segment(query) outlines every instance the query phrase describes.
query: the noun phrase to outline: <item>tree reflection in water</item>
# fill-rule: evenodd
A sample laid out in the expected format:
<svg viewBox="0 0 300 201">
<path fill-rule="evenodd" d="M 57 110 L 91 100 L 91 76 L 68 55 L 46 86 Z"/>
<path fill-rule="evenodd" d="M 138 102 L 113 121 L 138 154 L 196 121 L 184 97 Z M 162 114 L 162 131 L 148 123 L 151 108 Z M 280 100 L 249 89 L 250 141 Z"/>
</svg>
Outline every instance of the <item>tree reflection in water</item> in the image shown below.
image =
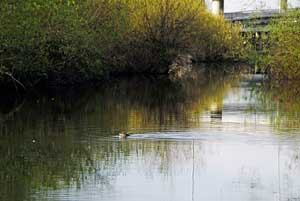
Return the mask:
<svg viewBox="0 0 300 201">
<path fill-rule="evenodd" d="M 230 87 L 231 77 L 221 77 L 214 73 L 214 78 L 208 79 L 200 75 L 199 79 L 193 79 L 182 81 L 172 81 L 164 77 L 159 78 L 145 77 L 129 77 L 112 81 L 97 89 L 67 90 L 41 95 L 32 95 L 12 109 L 1 113 L 1 127 L 0 152 L 2 156 L 0 163 L 0 176 L 2 185 L 0 195 L 3 199 L 20 200 L 29 199 L 32 192 L 45 188 L 57 189 L 72 185 L 79 187 L 86 182 L 95 182 L 107 185 L 113 181 L 114 175 L 122 174 L 122 171 L 126 165 L 126 158 L 131 157 L 132 153 L 145 157 L 145 167 L 149 166 L 149 175 L 153 165 L 148 162 L 156 160 L 156 164 L 162 172 L 167 174 L 172 166 L 172 161 L 179 157 L 183 161 L 185 157 L 190 158 L 190 144 L 182 145 L 175 142 L 142 141 L 137 143 L 121 142 L 111 139 L 112 135 L 121 130 L 139 132 L 167 130 L 175 126 L 181 128 L 198 126 L 201 122 L 197 119 L 200 114 L 208 108 L 211 102 L 221 99 Z M 185 148 L 179 153 L 175 152 L 179 146 Z M 104 173 L 109 169 L 109 174 Z M 17 108 L 16 112 L 11 112 Z"/>
<path fill-rule="evenodd" d="M 97 187 L 99 191 L 106 191 L 114 189 L 117 176 L 129 174 L 133 167 L 131 162 L 138 161 L 137 167 L 143 167 L 141 171 L 147 173 L 147 177 L 154 178 L 159 171 L 164 176 L 166 180 L 177 175 L 191 175 L 192 169 L 183 169 L 179 164 L 189 164 L 188 168 L 192 168 L 192 161 L 195 161 L 195 182 L 200 173 L 196 171 L 205 167 L 210 157 L 217 157 L 216 149 L 210 150 L 209 146 L 204 147 L 202 141 L 195 141 L 194 154 L 190 140 L 129 139 L 124 141 L 113 138 L 118 131 L 130 131 L 136 133 L 147 133 L 151 132 L 155 135 L 159 132 L 171 131 L 176 132 L 203 127 L 203 117 L 210 118 L 217 126 L 224 126 L 222 117 L 228 113 L 222 113 L 223 101 L 227 94 L 239 81 L 238 77 L 225 75 L 221 73 L 210 72 L 210 76 L 198 75 L 196 79 L 187 79 L 179 81 L 170 80 L 165 77 L 158 78 L 148 77 L 128 77 L 111 81 L 95 89 L 89 88 L 83 88 L 79 90 L 65 90 L 30 96 L 26 98 L 24 102 L 20 101 L 1 109 L 0 120 L 0 152 L 1 156 L 0 165 L 0 200 L 42 200 L 38 193 L 74 187 L 80 189 L 84 186 L 91 184 Z M 264 112 L 271 120 L 271 124 L 278 128 L 292 131 L 299 127 L 299 97 L 294 94 L 292 90 L 282 90 L 272 86 L 262 85 L 254 88 L 256 98 L 262 106 L 260 112 Z M 299 150 L 283 149 L 281 153 L 285 163 L 281 164 L 282 170 L 281 176 L 285 175 L 289 176 L 297 171 Z M 262 175 L 257 174 L 255 169 L 247 171 L 240 171 L 240 182 L 252 176 L 256 184 L 260 184 Z M 242 112 L 254 112 L 250 110 Z M 216 114 L 217 118 L 211 116 Z M 250 180 L 250 189 L 252 184 Z"/>
</svg>

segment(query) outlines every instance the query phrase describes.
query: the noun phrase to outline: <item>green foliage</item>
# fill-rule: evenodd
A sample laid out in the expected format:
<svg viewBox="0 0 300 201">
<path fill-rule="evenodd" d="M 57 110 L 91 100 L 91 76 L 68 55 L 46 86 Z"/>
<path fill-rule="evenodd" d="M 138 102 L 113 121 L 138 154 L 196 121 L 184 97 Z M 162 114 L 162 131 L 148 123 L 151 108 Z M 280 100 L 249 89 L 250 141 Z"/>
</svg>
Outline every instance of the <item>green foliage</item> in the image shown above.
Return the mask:
<svg viewBox="0 0 300 201">
<path fill-rule="evenodd" d="M 223 16 L 219 17 L 214 16 L 207 12 L 205 7 L 201 1 L 195 0 L 139 0 L 134 3 L 135 10 L 131 16 L 132 30 L 120 48 L 124 54 L 121 54 L 129 66 L 137 68 L 148 66 L 150 71 L 166 71 L 168 66 L 177 54 L 191 54 L 196 60 L 214 60 L 227 57 L 236 57 L 241 46 L 241 41 L 239 35 L 239 29 L 231 24 L 225 22 Z M 158 67 L 161 69 L 156 69 Z"/>
<path fill-rule="evenodd" d="M 50 1 L 38 0 L 1 0 L 0 5 L 0 65 L 6 66 L 9 73 L 19 80 L 32 85 L 42 79 L 59 83 L 71 83 L 102 78 L 105 74 L 113 71 L 158 72 L 166 72 L 168 65 L 178 53 L 189 53 L 202 60 L 236 56 L 238 44 L 238 31 L 234 29 L 221 18 L 213 16 L 206 11 L 202 1 L 194 0 L 80 0 L 54 0 Z"/>
<path fill-rule="evenodd" d="M 283 16 L 278 19 L 273 20 L 269 28 L 272 30 L 270 37 L 270 44 L 268 49 L 266 49 L 266 54 L 267 56 L 263 59 L 265 67 L 269 67 L 271 74 L 275 77 L 282 79 L 300 79 L 300 62 L 299 64 L 300 57 L 300 13 L 299 9 L 294 11 L 288 12 Z"/>
<path fill-rule="evenodd" d="M 267 69 L 263 67 L 265 60 L 267 57 L 269 53 L 270 41 L 270 33 L 261 29 L 262 31 L 257 33 L 255 29 L 251 30 L 251 28 L 250 28 L 248 33 L 243 33 L 243 38 L 244 42 L 243 43 L 243 47 L 241 51 L 243 52 L 243 57 L 250 65 L 254 67 L 253 69 L 255 73 L 259 72 L 264 71 Z"/>
<path fill-rule="evenodd" d="M 0 50 L 2 50 L 1 57 L 1 63 L 5 64 L 19 79 L 29 81 L 33 84 L 35 80 L 43 78 L 72 82 L 95 78 L 103 73 L 103 62 L 102 58 L 112 42 L 115 42 L 121 33 L 115 25 L 115 21 L 122 21 L 123 16 L 118 14 L 116 10 L 117 6 L 112 5 L 113 3 L 102 4 L 102 1 L 84 1 L 86 2 L 67 0 L 69 1 L 37 1 L 25 0 L 27 1 L 17 2 L 5 1 L 1 2 L 0 23 L 0 37 L 1 41 Z"/>
</svg>

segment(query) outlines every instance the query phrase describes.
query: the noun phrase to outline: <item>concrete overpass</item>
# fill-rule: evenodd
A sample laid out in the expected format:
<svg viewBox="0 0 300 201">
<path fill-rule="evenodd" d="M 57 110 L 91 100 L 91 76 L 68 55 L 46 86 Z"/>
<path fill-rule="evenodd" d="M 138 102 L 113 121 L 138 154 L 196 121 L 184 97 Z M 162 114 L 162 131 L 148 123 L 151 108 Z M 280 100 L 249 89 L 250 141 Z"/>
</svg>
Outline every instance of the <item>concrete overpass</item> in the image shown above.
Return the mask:
<svg viewBox="0 0 300 201">
<path fill-rule="evenodd" d="M 288 9 L 282 10 L 280 9 L 271 9 L 267 10 L 259 10 L 245 11 L 228 13 L 224 13 L 224 15 L 225 19 L 233 23 L 237 23 L 241 24 L 243 28 L 240 32 L 262 32 L 266 33 L 272 30 L 267 30 L 271 28 L 267 26 L 271 20 L 278 18 L 285 12 L 288 10 Z M 299 8 L 295 8 L 293 9 L 289 9 L 290 10 L 300 9 Z"/>
<path fill-rule="evenodd" d="M 243 25 L 243 29 L 240 31 L 245 33 L 250 32 L 265 32 L 265 33 L 270 31 L 269 27 L 265 26 L 268 25 L 271 19 L 279 18 L 283 11 L 278 9 L 274 9 L 272 10 L 264 10 L 256 11 L 258 10 L 249 11 L 245 11 L 229 13 L 224 13 L 224 17 L 229 21 L 233 23 L 238 23 L 242 25 Z"/>
<path fill-rule="evenodd" d="M 280 16 L 280 13 L 281 15 L 283 11 L 279 9 L 272 9 L 268 10 L 255 10 L 236 12 L 228 13 L 224 13 L 224 17 L 229 21 L 234 22 L 242 22 L 246 21 L 248 22 L 252 20 L 253 21 L 258 21 L 258 23 L 263 25 L 268 24 L 271 18 L 276 18 Z"/>
</svg>

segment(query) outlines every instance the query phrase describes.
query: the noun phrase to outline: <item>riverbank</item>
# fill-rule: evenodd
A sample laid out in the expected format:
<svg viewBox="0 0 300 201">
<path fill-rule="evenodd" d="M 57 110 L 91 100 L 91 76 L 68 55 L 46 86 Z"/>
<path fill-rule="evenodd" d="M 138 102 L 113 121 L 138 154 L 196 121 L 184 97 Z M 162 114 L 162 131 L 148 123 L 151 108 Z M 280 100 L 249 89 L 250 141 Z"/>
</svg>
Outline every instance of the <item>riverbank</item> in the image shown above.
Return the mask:
<svg viewBox="0 0 300 201">
<path fill-rule="evenodd" d="M 43 81 L 59 84 L 74 84 L 89 81 L 101 80 L 116 73 L 152 73 L 156 74 L 167 73 L 169 66 L 179 54 L 191 54 L 196 61 L 211 60 L 219 60 L 239 57 L 241 42 L 238 28 L 228 23 L 221 17 L 212 16 L 206 9 L 203 2 L 196 0 L 166 0 L 108 1 L 104 0 L 98 1 L 38 1 L 27 0 L 15 3 L 5 0 L 0 2 L 0 79 L 3 85 L 8 85 L 30 88 Z"/>
<path fill-rule="evenodd" d="M 209 77 L 216 75 L 214 74 L 227 76 L 232 74 L 233 75 L 248 74 L 254 72 L 252 67 L 245 62 L 238 62 L 226 61 L 228 62 L 204 63 L 194 63 L 189 66 L 181 66 L 177 69 L 172 69 L 167 73 L 160 73 L 128 72 L 116 72 L 106 76 L 102 76 L 101 79 L 95 79 L 83 80 L 80 82 L 68 83 L 70 82 L 60 82 L 46 79 L 39 81 L 36 85 L 29 87 L 24 88 L 20 85 L 16 84 L 12 79 L 7 82 L 0 83 L 0 89 L 2 98 L 8 97 L 8 102 L 15 99 L 15 101 L 21 100 L 26 96 L 30 96 L 36 93 L 40 94 L 44 91 L 53 91 L 51 92 L 66 90 L 75 90 L 80 91 L 81 89 L 85 90 L 89 88 L 98 88 L 104 86 L 109 86 L 113 82 L 120 79 L 129 79 L 137 77 L 148 79 L 150 78 L 155 80 L 158 79 L 163 79 L 174 82 L 174 83 L 178 82 L 179 84 L 188 80 L 194 80 L 200 76 L 205 80 Z"/>
</svg>

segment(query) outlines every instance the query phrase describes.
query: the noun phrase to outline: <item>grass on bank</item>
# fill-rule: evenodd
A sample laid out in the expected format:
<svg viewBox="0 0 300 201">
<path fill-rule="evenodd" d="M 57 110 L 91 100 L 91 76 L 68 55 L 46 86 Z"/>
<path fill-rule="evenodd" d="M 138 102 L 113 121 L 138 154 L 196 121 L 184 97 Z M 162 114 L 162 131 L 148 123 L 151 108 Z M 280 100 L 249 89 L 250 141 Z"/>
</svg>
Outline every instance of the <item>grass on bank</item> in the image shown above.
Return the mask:
<svg viewBox="0 0 300 201">
<path fill-rule="evenodd" d="M 1 0 L 0 5 L 0 79 L 5 82 L 10 79 L 7 73 L 28 86 L 32 86 L 42 80 L 47 80 L 59 84 L 80 82 L 90 80 L 100 79 L 112 72 L 137 72 L 164 73 L 168 71 L 168 66 L 178 54 L 192 54 L 196 60 L 214 60 L 238 57 L 241 44 L 239 36 L 239 29 L 225 22 L 224 18 L 212 16 L 205 8 L 204 3 L 198 0 L 63 0 L 53 0 L 49 1 L 41 0 Z"/>
</svg>

